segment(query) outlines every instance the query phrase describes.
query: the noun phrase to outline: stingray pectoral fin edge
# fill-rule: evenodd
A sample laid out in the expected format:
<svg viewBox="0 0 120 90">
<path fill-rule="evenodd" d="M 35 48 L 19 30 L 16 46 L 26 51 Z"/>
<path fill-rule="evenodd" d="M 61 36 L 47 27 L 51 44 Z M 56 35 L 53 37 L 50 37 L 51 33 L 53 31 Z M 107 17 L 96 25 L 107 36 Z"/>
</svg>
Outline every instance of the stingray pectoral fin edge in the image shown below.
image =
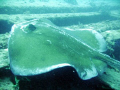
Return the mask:
<svg viewBox="0 0 120 90">
<path fill-rule="evenodd" d="M 53 65 L 49 67 L 43 68 L 29 69 L 27 69 L 23 67 L 19 68 L 21 67 L 11 65 L 11 69 L 14 74 L 20 76 L 29 76 L 36 75 L 48 72 L 53 70 L 59 68 L 67 66 L 71 66 L 71 65 L 67 63 L 62 63 L 64 64 Z"/>
<path fill-rule="evenodd" d="M 40 69 L 39 68 L 37 69 L 32 70 L 30 69 L 25 69 L 24 67 L 22 68 L 16 66 L 15 65 L 13 69 L 12 67 L 14 66 L 11 66 L 11 67 L 12 73 L 13 71 L 15 75 L 22 76 L 30 76 L 37 75 L 52 71 L 52 70 L 64 67 L 69 66 L 75 68 L 75 70 L 76 70 L 79 77 L 84 80 L 87 80 L 97 76 L 98 74 L 98 73 L 94 65 L 91 66 L 91 69 L 85 68 L 81 70 L 79 67 L 72 65 L 71 65 L 67 63 L 63 63 L 61 64 L 55 65 L 48 67 Z"/>
</svg>

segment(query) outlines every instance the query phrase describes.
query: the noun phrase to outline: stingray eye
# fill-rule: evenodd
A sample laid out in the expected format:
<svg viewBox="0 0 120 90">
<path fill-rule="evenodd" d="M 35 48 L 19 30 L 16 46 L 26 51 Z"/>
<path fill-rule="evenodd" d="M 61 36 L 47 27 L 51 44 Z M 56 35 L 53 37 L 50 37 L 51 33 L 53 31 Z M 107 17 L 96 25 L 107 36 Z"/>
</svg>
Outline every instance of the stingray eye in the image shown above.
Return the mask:
<svg viewBox="0 0 120 90">
<path fill-rule="evenodd" d="M 32 32 L 36 30 L 36 27 L 32 24 L 28 24 L 30 25 L 23 25 L 22 30 L 26 33 Z"/>
<path fill-rule="evenodd" d="M 32 31 L 36 30 L 36 28 L 33 24 L 29 24 L 28 27 L 29 30 Z"/>
</svg>

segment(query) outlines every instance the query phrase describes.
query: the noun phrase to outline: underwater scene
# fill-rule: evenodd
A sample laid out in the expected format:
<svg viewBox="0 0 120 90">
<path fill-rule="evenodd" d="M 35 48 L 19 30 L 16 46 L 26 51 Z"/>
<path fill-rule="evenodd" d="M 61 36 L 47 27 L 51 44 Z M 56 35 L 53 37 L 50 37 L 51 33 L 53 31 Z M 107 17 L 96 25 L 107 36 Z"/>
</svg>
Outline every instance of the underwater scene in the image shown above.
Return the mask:
<svg viewBox="0 0 120 90">
<path fill-rule="evenodd" d="M 120 0 L 0 0 L 0 90 L 120 90 Z"/>
</svg>

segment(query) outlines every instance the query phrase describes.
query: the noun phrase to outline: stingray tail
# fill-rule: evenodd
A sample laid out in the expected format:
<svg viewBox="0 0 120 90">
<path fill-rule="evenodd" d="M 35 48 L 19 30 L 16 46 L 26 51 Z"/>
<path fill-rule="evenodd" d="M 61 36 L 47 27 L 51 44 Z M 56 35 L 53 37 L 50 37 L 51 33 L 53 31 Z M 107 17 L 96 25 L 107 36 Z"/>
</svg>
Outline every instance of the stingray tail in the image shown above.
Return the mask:
<svg viewBox="0 0 120 90">
<path fill-rule="evenodd" d="M 115 69 L 118 69 L 120 72 L 120 61 L 117 60 L 110 57 L 110 56 L 104 54 L 101 56 L 105 56 L 100 59 L 100 60 L 105 61 L 103 62 L 107 63 L 107 65 Z M 102 54 L 102 53 L 101 52 L 101 54 Z"/>
</svg>

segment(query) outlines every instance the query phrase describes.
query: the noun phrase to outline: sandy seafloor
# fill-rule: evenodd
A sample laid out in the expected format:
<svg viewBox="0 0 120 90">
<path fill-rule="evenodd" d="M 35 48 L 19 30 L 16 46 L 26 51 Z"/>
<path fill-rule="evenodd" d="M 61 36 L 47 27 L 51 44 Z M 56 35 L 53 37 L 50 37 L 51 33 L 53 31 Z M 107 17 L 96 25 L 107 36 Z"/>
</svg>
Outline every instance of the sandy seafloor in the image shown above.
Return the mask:
<svg viewBox="0 0 120 90">
<path fill-rule="evenodd" d="M 49 3 L 47 2 L 48 0 L 36 0 L 1 0 L 0 3 L 0 90 L 115 90 L 120 90 L 120 71 L 114 68 L 110 67 L 107 68 L 105 72 L 101 75 L 97 77 L 90 80 L 86 80 L 84 81 L 79 78 L 76 72 L 73 68 L 69 67 L 60 68 L 52 71 L 51 72 L 40 75 L 28 77 L 15 77 L 10 70 L 9 66 L 8 47 L 7 43 L 12 25 L 18 23 L 34 19 L 47 18 L 51 20 L 55 24 L 60 27 L 64 28 L 79 29 L 92 29 L 97 31 L 102 34 L 105 39 L 107 43 L 107 47 L 108 49 L 106 53 L 112 57 L 118 60 L 120 60 L 120 5 L 120 1 L 105 0 L 101 1 L 96 0 L 86 0 L 82 2 L 79 0 L 77 5 L 74 5 L 70 3 L 65 2 L 62 0 L 58 1 L 54 0 L 49 0 Z"/>
</svg>

